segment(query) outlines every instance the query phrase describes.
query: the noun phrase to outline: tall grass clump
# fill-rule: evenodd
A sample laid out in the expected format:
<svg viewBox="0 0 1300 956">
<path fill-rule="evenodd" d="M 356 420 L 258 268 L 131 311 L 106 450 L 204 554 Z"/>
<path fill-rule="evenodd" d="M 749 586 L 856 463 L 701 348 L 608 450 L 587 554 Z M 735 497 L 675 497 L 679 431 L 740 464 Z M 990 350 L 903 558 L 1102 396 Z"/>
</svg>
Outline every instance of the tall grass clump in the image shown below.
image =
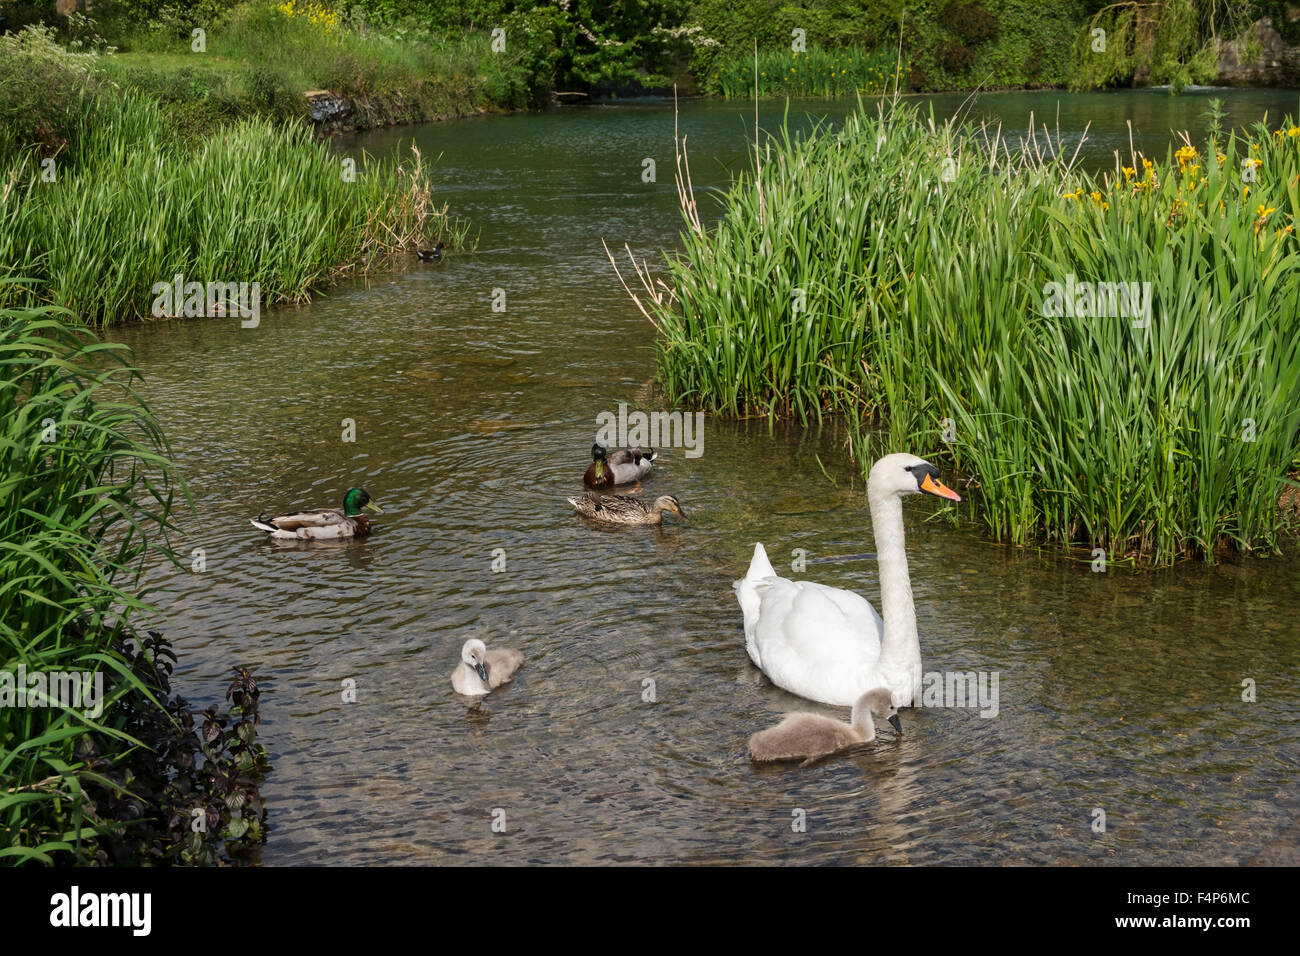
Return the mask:
<svg viewBox="0 0 1300 956">
<path fill-rule="evenodd" d="M 0 310 L 0 589 L 0 674 L 68 672 L 101 672 L 108 688 L 100 717 L 66 706 L 17 706 L 5 695 L 0 702 L 0 861 L 19 862 L 79 858 L 85 845 L 105 835 L 107 828 L 87 810 L 83 792 L 92 781 L 77 750 L 78 741 L 92 733 L 124 750 L 136 745 L 123 727 L 118 702 L 132 693 L 150 697 L 149 688 L 117 649 L 135 616 L 147 606 L 136 589 L 147 557 L 167 550 L 172 508 L 183 488 L 170 463 L 161 431 L 133 389 L 137 373 L 122 360 L 123 347 L 99 342 L 70 323 L 60 309 Z"/>
<path fill-rule="evenodd" d="M 710 72 L 702 77 L 701 85 L 704 90 L 730 98 L 752 98 L 755 94 L 755 74 L 757 70 L 758 97 L 809 97 L 832 98 L 863 94 L 874 95 L 893 90 L 907 74 L 907 64 L 899 62 L 897 50 L 883 47 L 872 50 L 850 47 L 832 50 L 811 45 L 806 51 L 796 52 L 789 48 L 759 49 L 756 60 L 753 50 L 739 49 L 714 59 Z"/>
<path fill-rule="evenodd" d="M 176 655 L 161 633 L 142 630 L 141 617 L 153 611 L 142 588 L 145 564 L 177 562 L 167 538 L 174 531 L 173 514 L 188 498 L 157 423 L 136 392 L 139 373 L 127 364 L 126 347 L 100 342 L 63 310 L 49 307 L 29 310 L 0 309 L 0 864 L 219 864 L 255 856 L 265 839 L 266 813 L 259 786 L 270 768 L 265 749 L 257 740 L 259 685 L 248 668 L 238 667 L 226 693 L 228 712 L 210 707 L 197 714 L 170 687 Z"/>
<path fill-rule="evenodd" d="M 1001 540 L 1101 547 L 1110 554 L 1165 565 L 1186 554 L 1212 559 L 1220 547 L 1276 549 L 1283 529 L 1277 501 L 1300 457 L 1300 128 L 1254 129 L 1194 146 L 1187 142 L 1158 161 L 1133 153 L 1100 176 L 1082 172 L 1047 138 L 1009 145 L 996 129 L 939 124 L 907 105 L 882 105 L 874 114 L 863 107 L 838 130 L 823 126 L 802 137 L 782 128 L 757 153 L 755 167 L 723 193 L 717 224 L 703 224 L 680 156 L 679 185 L 687 225 L 681 252 L 668 258 L 666 278 L 653 278 L 641 262 L 636 301 L 659 330 L 660 377 L 674 399 L 732 415 L 816 417 L 828 412 L 879 418 L 891 447 L 939 457 L 969 476 L 981 521 Z M 1130 303 L 1110 283 L 1136 292 Z"/>
<path fill-rule="evenodd" d="M 196 151 L 176 142 L 165 112 L 153 98 L 128 91 L 89 93 L 69 148 L 56 159 L 57 177 L 50 181 L 34 153 L 12 156 L 0 170 L 0 275 L 37 280 L 0 286 L 0 305 L 54 304 L 72 309 L 89 321 L 100 325 L 151 312 L 153 285 L 181 274 L 186 281 L 257 282 L 266 303 L 299 301 L 342 276 L 368 269 L 417 244 L 442 238 L 455 248 L 463 243 L 466 227 L 451 220 L 445 206 L 435 205 L 427 170 L 417 149 L 407 164 L 362 160 L 350 177 L 343 158 L 301 126 L 280 126 L 265 120 L 246 120 L 221 129 Z"/>
</svg>

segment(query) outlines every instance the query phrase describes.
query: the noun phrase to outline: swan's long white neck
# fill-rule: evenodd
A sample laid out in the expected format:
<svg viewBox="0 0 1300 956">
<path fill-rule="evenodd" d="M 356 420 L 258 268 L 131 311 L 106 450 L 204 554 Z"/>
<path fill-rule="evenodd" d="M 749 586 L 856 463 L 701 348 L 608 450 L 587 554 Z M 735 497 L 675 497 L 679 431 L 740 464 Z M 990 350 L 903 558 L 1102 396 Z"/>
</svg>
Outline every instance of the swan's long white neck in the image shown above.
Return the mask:
<svg viewBox="0 0 1300 956">
<path fill-rule="evenodd" d="M 919 648 L 916 619 L 906 552 L 901 498 L 896 494 L 871 495 L 869 487 L 868 494 L 877 554 L 881 594 L 883 629 L 880 664 L 882 668 L 901 665 L 913 654 L 912 647 Z"/>
<path fill-rule="evenodd" d="M 875 738 L 875 727 L 870 706 L 865 696 L 859 698 L 855 703 L 852 709 L 850 722 L 852 727 L 865 739 L 870 740 Z"/>
</svg>

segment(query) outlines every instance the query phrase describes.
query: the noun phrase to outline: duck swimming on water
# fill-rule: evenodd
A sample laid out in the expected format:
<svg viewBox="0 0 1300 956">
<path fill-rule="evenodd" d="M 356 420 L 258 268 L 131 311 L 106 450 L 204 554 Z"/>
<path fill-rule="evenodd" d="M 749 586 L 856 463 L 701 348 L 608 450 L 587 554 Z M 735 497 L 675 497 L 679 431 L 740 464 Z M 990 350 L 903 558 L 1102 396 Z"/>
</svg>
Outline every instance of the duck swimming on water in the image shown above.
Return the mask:
<svg viewBox="0 0 1300 956">
<path fill-rule="evenodd" d="M 657 454 L 654 449 L 638 447 L 610 452 L 596 442 L 591 448 L 592 460 L 584 476 L 584 482 L 588 487 L 600 490 L 619 485 L 634 484 L 650 473 Z"/>
<path fill-rule="evenodd" d="M 589 491 L 580 498 L 576 497 L 567 498 L 569 502 L 580 514 L 593 519 L 610 523 L 634 525 L 662 525 L 664 514 L 670 512 L 687 521 L 676 498 L 670 495 L 659 496 L 651 505 L 641 498 L 629 495 L 602 495 Z"/>
<path fill-rule="evenodd" d="M 266 532 L 274 539 L 335 539 L 367 536 L 371 530 L 369 518 L 362 512 L 363 508 L 382 515 L 382 509 L 371 500 L 367 492 L 360 488 L 351 488 L 345 493 L 342 509 L 314 509 L 268 518 L 262 515 L 250 520 L 254 527 Z"/>
</svg>

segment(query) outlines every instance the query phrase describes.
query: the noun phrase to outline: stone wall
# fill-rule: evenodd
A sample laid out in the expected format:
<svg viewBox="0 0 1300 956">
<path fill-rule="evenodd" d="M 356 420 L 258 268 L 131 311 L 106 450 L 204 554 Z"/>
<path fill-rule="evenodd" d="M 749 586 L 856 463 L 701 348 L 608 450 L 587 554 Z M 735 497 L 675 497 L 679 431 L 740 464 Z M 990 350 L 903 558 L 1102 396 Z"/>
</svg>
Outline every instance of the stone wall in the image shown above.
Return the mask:
<svg viewBox="0 0 1300 956">
<path fill-rule="evenodd" d="M 1289 45 L 1280 34 L 1270 18 L 1263 18 L 1255 23 L 1242 39 L 1220 42 L 1218 52 L 1219 84 L 1231 86 L 1254 86 L 1293 87 L 1300 86 L 1300 47 Z M 1291 6 L 1288 10 L 1288 20 L 1300 19 L 1300 7 Z"/>
</svg>

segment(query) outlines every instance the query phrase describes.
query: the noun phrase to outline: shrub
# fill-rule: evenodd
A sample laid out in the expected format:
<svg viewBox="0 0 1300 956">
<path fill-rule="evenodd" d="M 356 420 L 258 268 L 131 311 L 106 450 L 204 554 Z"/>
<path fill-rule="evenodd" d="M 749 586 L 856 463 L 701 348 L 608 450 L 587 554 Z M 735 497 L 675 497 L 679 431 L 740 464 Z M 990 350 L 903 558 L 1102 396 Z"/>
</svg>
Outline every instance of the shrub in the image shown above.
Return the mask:
<svg viewBox="0 0 1300 956">
<path fill-rule="evenodd" d="M 93 52 L 70 52 L 58 44 L 53 28 L 37 24 L 0 37 L 0 156 L 36 144 L 44 156 L 53 156 L 65 147 L 73 129 L 80 120 L 84 90 L 96 85 L 94 67 L 97 57 Z"/>
</svg>

